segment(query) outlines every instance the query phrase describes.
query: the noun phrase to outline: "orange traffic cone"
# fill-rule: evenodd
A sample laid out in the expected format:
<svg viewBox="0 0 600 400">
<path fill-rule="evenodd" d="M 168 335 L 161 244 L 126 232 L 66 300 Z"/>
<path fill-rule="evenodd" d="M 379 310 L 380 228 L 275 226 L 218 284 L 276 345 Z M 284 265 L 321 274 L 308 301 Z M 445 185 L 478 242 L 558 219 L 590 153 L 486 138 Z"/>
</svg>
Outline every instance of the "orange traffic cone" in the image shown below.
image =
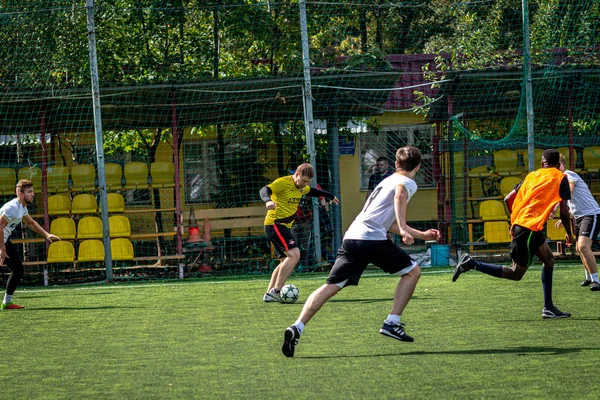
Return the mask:
<svg viewBox="0 0 600 400">
<path fill-rule="evenodd" d="M 211 242 L 211 230 L 210 221 L 208 217 L 206 217 L 204 221 L 203 228 L 203 237 L 205 244 L 206 242 L 207 247 L 212 247 Z"/>
<path fill-rule="evenodd" d="M 193 208 L 190 208 L 189 214 L 188 229 L 188 238 L 187 243 L 193 243 L 200 242 L 203 240 L 200 236 L 200 230 L 197 224 L 195 216 L 195 212 Z"/>
</svg>

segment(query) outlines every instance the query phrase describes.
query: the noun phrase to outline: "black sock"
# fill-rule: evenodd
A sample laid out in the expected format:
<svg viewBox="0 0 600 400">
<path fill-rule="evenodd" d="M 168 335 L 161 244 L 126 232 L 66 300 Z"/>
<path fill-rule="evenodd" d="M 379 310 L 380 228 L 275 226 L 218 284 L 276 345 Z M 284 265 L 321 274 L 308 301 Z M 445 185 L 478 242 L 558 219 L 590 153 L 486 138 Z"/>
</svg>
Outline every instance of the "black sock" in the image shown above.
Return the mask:
<svg viewBox="0 0 600 400">
<path fill-rule="evenodd" d="M 486 263 L 480 261 L 476 261 L 474 260 L 473 262 L 477 271 L 496 277 L 501 278 L 502 274 L 503 266 L 499 265 L 492 264 Z"/>
<path fill-rule="evenodd" d="M 541 278 L 543 290 L 544 298 L 544 307 L 550 309 L 554 307 L 552 299 L 552 286 L 553 268 L 542 267 Z"/>
</svg>

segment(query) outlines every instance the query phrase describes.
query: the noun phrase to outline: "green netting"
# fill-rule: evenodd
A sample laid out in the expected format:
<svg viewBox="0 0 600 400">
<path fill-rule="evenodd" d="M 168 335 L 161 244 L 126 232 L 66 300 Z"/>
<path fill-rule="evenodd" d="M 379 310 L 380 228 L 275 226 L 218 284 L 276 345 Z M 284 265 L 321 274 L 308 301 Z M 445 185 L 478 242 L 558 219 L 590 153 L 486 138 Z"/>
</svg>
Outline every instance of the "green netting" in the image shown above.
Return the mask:
<svg viewBox="0 0 600 400">
<path fill-rule="evenodd" d="M 527 171 L 528 148 L 561 148 L 595 193 L 598 189 L 598 92 L 600 81 L 599 2 L 529 1 L 526 14 L 518 1 L 305 1 L 314 138 L 307 137 L 307 88 L 303 63 L 300 6 L 298 1 L 97 1 L 89 11 L 94 17 L 105 158 L 99 163 L 96 146 L 90 69 L 88 11 L 83 1 L 0 1 L 0 167 L 3 202 L 14 198 L 14 184 L 18 178 L 32 179 L 38 196 L 29 211 L 47 230 L 58 217 L 74 221 L 75 238 L 70 240 L 76 262 L 55 262 L 45 265 L 51 251 L 32 232 L 20 227 L 11 235 L 27 264 L 26 282 L 49 284 L 106 279 L 106 269 L 98 242 L 83 245 L 94 260 L 82 261 L 83 241 L 104 240 L 105 231 L 96 239 L 78 238 L 79 224 L 85 217 L 101 218 L 102 193 L 122 195 L 123 209 L 109 209 L 108 216 L 127 216 L 131 229 L 115 250 L 133 248 L 135 260 L 113 259 L 113 279 L 179 278 L 221 274 L 268 273 L 277 263 L 261 228 L 259 188 L 292 170 L 301 162 L 314 160 L 319 185 L 339 196 L 343 206 L 323 211 L 318 232 L 309 222 L 302 234 L 303 261 L 297 270 L 312 271 L 326 268 L 324 262 L 332 261 L 345 229 L 363 206 L 373 166 L 381 156 L 393 165 L 395 149 L 408 143 L 419 147 L 425 157 L 417 181 L 420 188 L 407 213 L 411 225 L 419 228 L 440 227 L 445 241 L 459 247 L 477 241 L 489 244 L 481 250 L 505 252 L 506 243 L 486 240 L 478 209 L 484 200 L 501 198 L 504 175 L 521 178 Z M 85 212 L 71 209 L 81 193 L 94 197 L 96 210 Z M 531 63 L 524 55 L 523 19 L 529 21 Z M 496 156 L 500 150 L 514 151 L 506 173 Z M 63 214 L 54 214 L 53 207 L 64 203 L 71 207 Z M 531 91 L 527 90 L 526 66 L 531 65 Z M 408 249 L 416 253 L 426 250 L 424 242 Z M 528 122 L 533 128 L 533 141 L 528 135 Z M 98 178 L 104 169 L 106 184 Z"/>
</svg>

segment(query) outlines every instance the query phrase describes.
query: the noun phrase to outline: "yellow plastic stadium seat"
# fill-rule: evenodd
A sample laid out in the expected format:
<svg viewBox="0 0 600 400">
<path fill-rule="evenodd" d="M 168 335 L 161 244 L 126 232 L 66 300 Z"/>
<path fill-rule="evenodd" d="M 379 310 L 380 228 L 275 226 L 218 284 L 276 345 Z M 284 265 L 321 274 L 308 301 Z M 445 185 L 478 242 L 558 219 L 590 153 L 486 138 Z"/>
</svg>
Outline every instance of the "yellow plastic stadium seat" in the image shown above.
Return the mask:
<svg viewBox="0 0 600 400">
<path fill-rule="evenodd" d="M 555 224 L 558 220 L 549 220 L 546 225 L 547 231 L 547 239 L 551 240 L 552 241 L 565 241 L 566 239 L 566 233 L 565 229 L 561 225 L 561 229 L 556 228 Z"/>
<path fill-rule="evenodd" d="M 121 165 L 114 163 L 105 163 L 105 167 L 106 189 L 109 190 L 118 190 L 122 188 L 122 177 L 123 173 Z"/>
<path fill-rule="evenodd" d="M 502 196 L 504 197 L 513 190 L 515 185 L 522 181 L 521 180 L 521 179 L 517 177 L 504 177 L 501 182 L 500 184 L 500 188 Z"/>
<path fill-rule="evenodd" d="M 599 172 L 600 168 L 600 146 L 591 146 L 583 149 L 584 169 L 589 172 Z"/>
<path fill-rule="evenodd" d="M 38 192 L 42 190 L 42 173 L 39 167 L 32 166 L 30 167 L 23 167 L 19 169 L 18 174 L 18 180 L 25 179 L 32 181 L 33 185 L 35 191 Z"/>
<path fill-rule="evenodd" d="M 125 208 L 125 204 L 124 199 L 122 195 L 118 193 L 107 193 L 108 212 L 111 213 L 120 212 L 124 212 Z"/>
<path fill-rule="evenodd" d="M 73 197 L 72 203 L 71 214 L 90 214 L 97 213 L 98 209 L 95 196 L 91 194 L 79 194 Z"/>
<path fill-rule="evenodd" d="M 47 187 L 49 193 L 61 193 L 69 191 L 69 187 L 68 182 L 69 176 L 68 167 L 64 166 L 53 166 L 47 168 Z"/>
<path fill-rule="evenodd" d="M 162 162 L 158 161 L 151 164 L 151 173 L 152 187 L 163 188 L 175 187 L 174 178 L 174 163 L 170 162 Z"/>
<path fill-rule="evenodd" d="M 485 165 L 473 168 L 468 171 L 468 176 L 471 177 L 486 177 L 491 175 L 490 168 L 486 165 Z"/>
<path fill-rule="evenodd" d="M 518 168 L 518 156 L 515 150 L 498 150 L 493 153 L 495 172 L 499 175 L 506 176 L 515 175 L 519 175 L 522 173 Z"/>
<path fill-rule="evenodd" d="M 506 213 L 503 202 L 498 200 L 486 200 L 481 202 L 479 208 L 479 212 L 480 218 L 484 221 L 508 221 L 508 216 Z"/>
<path fill-rule="evenodd" d="M 129 239 L 123 238 L 117 238 L 111 240 L 111 249 L 112 259 L 116 261 L 125 261 L 134 259 L 134 251 L 133 246 Z"/>
<path fill-rule="evenodd" d="M 12 168 L 6 167 L 2 167 L 0 170 L 0 195 L 15 195 L 16 179 L 16 171 Z"/>
<path fill-rule="evenodd" d="M 544 149 L 539 149 L 535 148 L 534 151 L 534 170 L 539 168 L 541 167 L 541 163 L 542 155 L 544 151 Z M 525 149 L 522 154 L 523 158 L 524 169 L 528 172 L 529 164 L 529 158 L 527 149 Z"/>
<path fill-rule="evenodd" d="M 71 176 L 72 182 L 71 191 L 78 192 L 87 191 L 91 191 L 95 190 L 96 171 L 94 166 L 89 164 L 79 164 L 73 166 L 71 170 Z"/>
<path fill-rule="evenodd" d="M 109 221 L 110 237 L 115 238 L 129 237 L 131 234 L 130 222 L 127 216 L 121 215 L 114 215 L 109 217 Z"/>
<path fill-rule="evenodd" d="M 509 225 L 507 221 L 489 221 L 484 223 L 484 241 L 490 243 L 509 243 L 513 240 L 510 236 Z"/>
<path fill-rule="evenodd" d="M 125 164 L 124 170 L 125 180 L 125 189 L 133 189 L 148 188 L 148 167 L 146 163 L 140 162 L 130 162 Z"/>
<path fill-rule="evenodd" d="M 51 243 L 48 248 L 47 263 L 72 263 L 75 258 L 75 252 L 74 247 L 72 243 L 67 241 L 57 241 Z"/>
<path fill-rule="evenodd" d="M 87 216 L 80 219 L 78 223 L 77 234 L 77 239 L 101 239 L 103 236 L 103 230 L 102 221 L 99 217 L 93 216 Z"/>
<path fill-rule="evenodd" d="M 468 171 L 469 183 L 469 195 L 475 198 L 485 196 L 484 184 L 485 178 L 491 176 L 491 173 L 488 166 L 484 165 L 477 167 L 473 168 Z"/>
<path fill-rule="evenodd" d="M 49 196 L 47 201 L 48 205 L 48 213 L 50 216 L 61 215 L 69 215 L 71 208 L 71 203 L 70 199 L 67 195 L 61 194 L 58 194 Z"/>
<path fill-rule="evenodd" d="M 71 218 L 65 217 L 60 217 L 53 220 L 50 227 L 50 232 L 58 237 L 63 240 L 72 240 L 76 239 L 76 229 L 75 222 Z"/>
<path fill-rule="evenodd" d="M 99 240 L 85 240 L 80 242 L 78 252 L 77 260 L 80 262 L 91 262 L 104 261 L 105 255 L 103 242 Z"/>
</svg>

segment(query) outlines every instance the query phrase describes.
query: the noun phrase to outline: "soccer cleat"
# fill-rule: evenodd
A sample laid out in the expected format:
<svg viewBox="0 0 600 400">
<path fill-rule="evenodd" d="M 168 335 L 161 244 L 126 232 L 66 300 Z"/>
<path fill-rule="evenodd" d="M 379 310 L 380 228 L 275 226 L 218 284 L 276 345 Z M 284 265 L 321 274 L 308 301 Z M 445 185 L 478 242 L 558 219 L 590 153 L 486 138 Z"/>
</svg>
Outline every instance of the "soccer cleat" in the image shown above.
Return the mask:
<svg viewBox="0 0 600 400">
<path fill-rule="evenodd" d="M 410 342 L 414 341 L 413 337 L 410 336 L 405 332 L 403 323 L 395 324 L 389 324 L 385 322 L 380 330 L 380 334 L 394 338 L 401 341 Z"/>
<path fill-rule="evenodd" d="M 569 313 L 560 311 L 557 307 L 552 307 L 554 308 L 543 308 L 542 313 L 542 318 L 546 319 L 553 318 L 567 318 L 571 316 L 571 314 Z"/>
<path fill-rule="evenodd" d="M 470 270 L 474 268 L 472 258 L 466 253 L 464 253 L 460 258 L 454 270 L 452 277 L 452 282 L 455 282 L 461 274 Z"/>
<path fill-rule="evenodd" d="M 590 286 L 592 283 L 593 282 L 587 279 L 581 282 L 581 286 Z"/>
<path fill-rule="evenodd" d="M 264 302 L 276 302 L 283 303 L 283 301 L 280 295 L 281 294 L 275 293 L 273 287 L 270 291 L 264 294 L 263 299 Z"/>
<path fill-rule="evenodd" d="M 282 353 L 287 357 L 294 357 L 295 347 L 297 346 L 300 334 L 295 326 L 293 325 L 285 329 L 284 340 L 282 346 Z"/>
<path fill-rule="evenodd" d="M 592 291 L 600 291 L 600 283 L 598 282 L 593 282 L 592 284 L 591 282 L 590 289 Z"/>
<path fill-rule="evenodd" d="M 25 308 L 25 307 L 12 302 L 10 302 L 6 304 L 4 303 L 2 303 L 0 307 L 2 309 L 21 309 Z"/>
</svg>

